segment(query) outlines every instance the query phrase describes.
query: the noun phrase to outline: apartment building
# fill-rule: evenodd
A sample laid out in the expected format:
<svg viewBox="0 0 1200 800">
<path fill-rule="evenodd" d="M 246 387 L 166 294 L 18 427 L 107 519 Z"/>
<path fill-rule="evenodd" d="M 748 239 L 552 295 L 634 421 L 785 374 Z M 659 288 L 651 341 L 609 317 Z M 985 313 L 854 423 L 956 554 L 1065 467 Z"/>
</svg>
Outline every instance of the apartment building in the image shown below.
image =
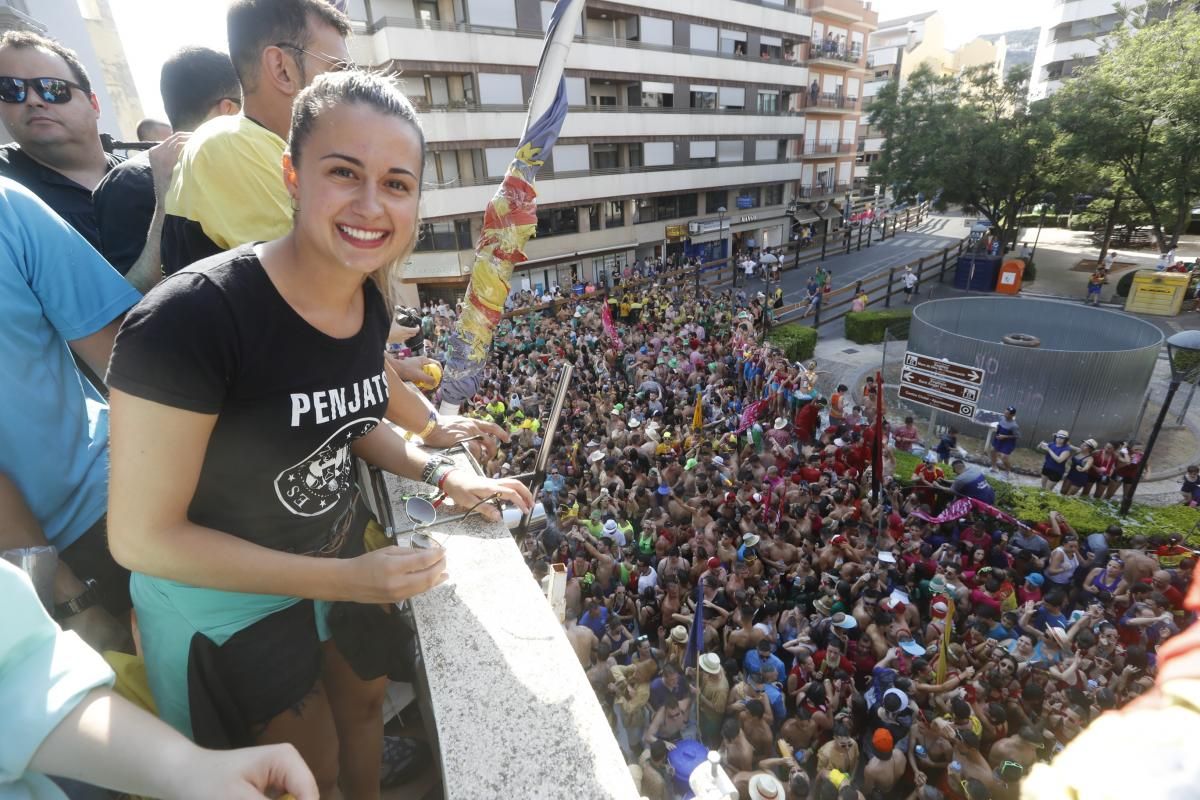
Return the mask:
<svg viewBox="0 0 1200 800">
<path fill-rule="evenodd" d="M 894 81 L 903 87 L 912 73 L 923 64 L 943 75 L 955 75 L 971 67 L 988 65 L 999 70 L 1003 57 L 995 42 L 979 36 L 951 51 L 945 45 L 944 20 L 938 11 L 930 11 L 901 18 L 879 22 L 876 31 L 871 35 L 867 58 L 868 77 L 864 86 L 858 152 L 854 169 L 854 178 L 860 190 L 870 194 L 875 189 L 865 187 L 872 161 L 877 160 L 885 142 L 880 132 L 871 128 L 869 122 L 871 101 L 883 87 Z"/>
<path fill-rule="evenodd" d="M 514 290 L 593 281 L 598 283 L 641 258 L 679 256 L 712 260 L 742 249 L 779 246 L 791 233 L 794 220 L 839 219 L 851 179 L 867 37 L 877 17 L 861 0 L 643 0 L 637 3 L 589 0 L 565 69 L 570 109 L 560 138 L 538 178 L 539 230 L 514 278 Z M 349 13 L 357 26 L 351 52 L 358 62 L 397 70 L 422 115 L 429 144 L 421 242 L 406 269 L 401 295 L 411 299 L 455 296 L 465 289 L 483 210 L 504 173 L 521 132 L 552 2 L 545 0 L 352 0 Z"/>
<path fill-rule="evenodd" d="M 1105 36 L 1120 24 L 1125 15 L 1116 5 L 1129 6 L 1134 3 L 1115 4 L 1112 0 L 1053 0 L 1046 4 L 1030 82 L 1029 97 L 1031 101 L 1045 98 L 1061 87 L 1074 71 L 1093 62 L 1100 51 Z"/>
</svg>

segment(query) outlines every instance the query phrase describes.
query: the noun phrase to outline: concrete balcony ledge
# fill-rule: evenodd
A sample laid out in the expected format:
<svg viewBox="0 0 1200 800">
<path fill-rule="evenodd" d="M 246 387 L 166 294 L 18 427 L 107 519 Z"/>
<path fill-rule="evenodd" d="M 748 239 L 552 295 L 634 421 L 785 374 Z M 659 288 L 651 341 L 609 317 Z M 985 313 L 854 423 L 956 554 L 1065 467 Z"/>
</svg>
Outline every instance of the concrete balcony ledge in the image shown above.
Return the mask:
<svg viewBox="0 0 1200 800">
<path fill-rule="evenodd" d="M 506 527 L 474 516 L 466 520 L 433 526 L 426 530 L 445 545 L 449 581 L 410 602 L 421 650 L 445 796 L 449 800 L 590 798 L 596 800 L 636 800 L 639 795 L 601 707 L 545 596 L 531 575 Z M 400 497 L 429 490 L 425 485 L 388 475 L 397 525 L 407 525 Z"/>
</svg>

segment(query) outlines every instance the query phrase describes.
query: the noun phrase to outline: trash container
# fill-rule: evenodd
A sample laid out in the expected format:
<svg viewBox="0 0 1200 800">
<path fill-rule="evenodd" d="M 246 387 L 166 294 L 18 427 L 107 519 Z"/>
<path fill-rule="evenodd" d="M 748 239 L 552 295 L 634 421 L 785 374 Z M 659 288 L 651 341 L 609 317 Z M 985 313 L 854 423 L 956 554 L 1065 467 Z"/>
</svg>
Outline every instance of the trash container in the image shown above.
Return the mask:
<svg viewBox="0 0 1200 800">
<path fill-rule="evenodd" d="M 1141 270 L 1134 274 L 1124 309 L 1131 313 L 1172 316 L 1179 313 L 1190 281 L 1190 276 L 1185 273 L 1175 273 Z"/>
<path fill-rule="evenodd" d="M 983 292 L 992 292 L 996 286 L 1000 265 L 1002 261 L 1002 257 L 983 254 L 964 254 L 959 257 L 956 266 L 954 284 L 955 288 Z"/>
<path fill-rule="evenodd" d="M 1014 295 L 1019 293 L 1022 284 L 1023 274 L 1027 264 L 1023 258 L 1007 258 L 1001 266 L 995 289 L 997 293 Z"/>
</svg>

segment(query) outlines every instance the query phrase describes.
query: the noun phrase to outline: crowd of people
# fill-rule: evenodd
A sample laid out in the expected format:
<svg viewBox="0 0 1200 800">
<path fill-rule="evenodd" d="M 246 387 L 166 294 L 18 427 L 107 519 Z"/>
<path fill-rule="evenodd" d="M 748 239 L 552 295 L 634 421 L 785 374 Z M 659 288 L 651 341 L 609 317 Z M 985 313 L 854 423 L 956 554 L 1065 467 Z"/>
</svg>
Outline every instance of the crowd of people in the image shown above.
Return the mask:
<svg viewBox="0 0 1200 800">
<path fill-rule="evenodd" d="M 999 509 L 983 468 L 965 462 L 953 429 L 930 446 L 913 473 L 896 474 L 896 454 L 922 450 L 912 418 L 879 418 L 873 381 L 855 392 L 811 363 L 790 363 L 774 346 L 759 344 L 755 301 L 684 286 L 652 292 L 637 318 L 616 315 L 614 330 L 606 331 L 600 303 L 621 303 L 622 294 L 511 315 L 500 324 L 485 383 L 472 405 L 513 436 L 483 468 L 492 477 L 531 472 L 561 362 L 575 367 L 541 497 L 548 511 L 546 528 L 522 544 L 536 578 L 553 562 L 567 565 L 566 630 L 646 797 L 671 799 L 679 788 L 672 751 L 692 738 L 719 752 L 743 798 L 1014 798 L 1034 765 L 1048 761 L 1104 711 L 1123 707 L 1154 686 L 1158 649 L 1191 621 L 1183 603 L 1195 561 L 1179 535 L 1128 538 L 1119 530 L 1075 532 L 1061 515 L 1017 521 Z M 997 477 L 1017 442 L 1016 409 L 1009 409 L 990 446 Z M 1066 454 L 1074 472 L 1089 475 L 1096 458 L 1094 441 L 1071 449 L 1064 433 L 1043 449 Z M 1088 479 L 1079 486 L 1105 495 L 1111 485 Z M 872 500 L 872 471 L 880 471 L 880 494 Z M 876 453 L 876 425 L 883 425 L 881 451 Z"/>
</svg>

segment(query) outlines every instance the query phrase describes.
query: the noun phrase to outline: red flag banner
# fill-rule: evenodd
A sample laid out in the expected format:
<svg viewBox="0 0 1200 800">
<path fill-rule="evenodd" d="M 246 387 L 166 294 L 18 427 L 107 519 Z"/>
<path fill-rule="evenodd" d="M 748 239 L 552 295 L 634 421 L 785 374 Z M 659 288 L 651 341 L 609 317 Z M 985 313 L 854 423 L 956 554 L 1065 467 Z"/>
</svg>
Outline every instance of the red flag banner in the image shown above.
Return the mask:
<svg viewBox="0 0 1200 800">
<path fill-rule="evenodd" d="M 613 348 L 619 351 L 622 349 L 622 344 L 614 324 L 610 304 L 604 303 L 602 307 L 602 321 L 604 329 L 609 338 Z"/>
<path fill-rule="evenodd" d="M 1023 523 L 1000 509 L 976 499 L 965 497 L 960 497 L 951 503 L 937 516 L 930 515 L 918 509 L 913 511 L 909 514 L 932 524 L 940 524 L 960 519 L 968 514 L 973 512 L 998 519 L 1005 523 L 1027 528 Z"/>
<path fill-rule="evenodd" d="M 753 403 L 746 407 L 742 414 L 741 421 L 736 433 L 740 434 L 752 426 L 757 420 L 762 411 L 767 407 L 768 402 L 765 398 Z"/>
</svg>

